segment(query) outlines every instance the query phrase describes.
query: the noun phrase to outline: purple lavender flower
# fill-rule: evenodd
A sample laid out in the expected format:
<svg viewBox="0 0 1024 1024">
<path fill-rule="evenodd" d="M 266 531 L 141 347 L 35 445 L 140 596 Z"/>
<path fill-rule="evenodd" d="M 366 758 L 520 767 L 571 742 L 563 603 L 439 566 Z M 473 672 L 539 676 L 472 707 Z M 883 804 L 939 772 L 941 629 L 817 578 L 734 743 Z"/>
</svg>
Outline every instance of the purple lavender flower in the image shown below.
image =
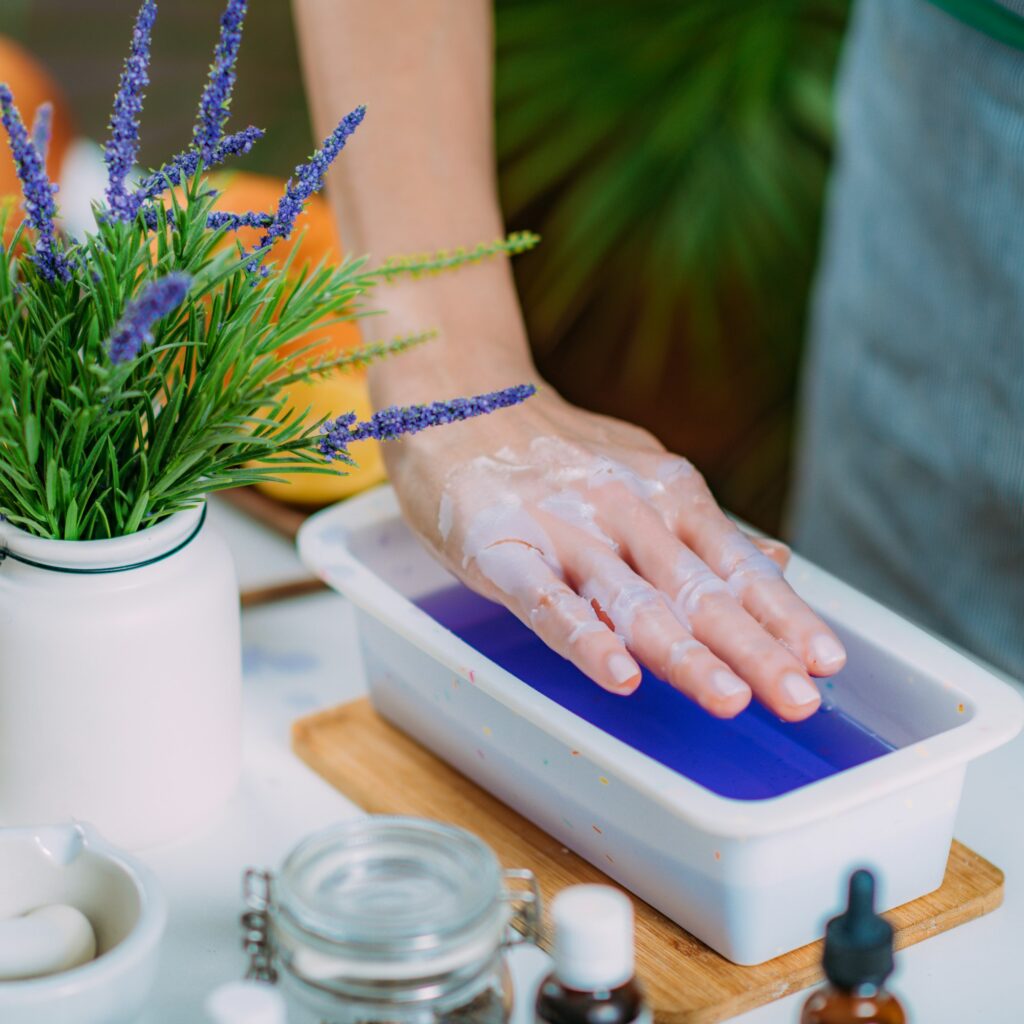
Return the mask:
<svg viewBox="0 0 1024 1024">
<path fill-rule="evenodd" d="M 197 148 L 192 147 L 174 157 L 158 170 L 150 174 L 141 181 L 134 195 L 141 203 L 154 198 L 170 188 L 181 184 L 184 180 L 194 176 L 202 161 L 205 169 L 223 162 L 231 156 L 246 154 L 265 133 L 261 128 L 250 127 L 221 139 L 207 159 Z"/>
<path fill-rule="evenodd" d="M 368 421 L 358 422 L 355 413 L 344 414 L 333 421 L 327 420 L 321 427 L 323 436 L 317 446 L 328 462 L 337 459 L 349 463 L 348 445 L 356 441 L 371 439 L 385 441 L 416 433 L 430 427 L 460 421 L 521 403 L 534 394 L 537 389 L 532 385 L 517 385 L 503 390 L 473 397 L 405 407 L 391 407 L 378 411 Z"/>
<path fill-rule="evenodd" d="M 268 213 L 256 212 L 239 213 L 216 211 L 207 216 L 207 227 L 213 231 L 226 227 L 231 231 L 237 231 L 243 228 L 266 228 L 272 221 L 274 216 Z M 141 212 L 148 229 L 155 232 L 160 226 L 158 209 L 154 204 L 143 208 Z M 167 222 L 172 229 L 176 229 L 176 218 L 174 209 L 165 209 L 164 214 Z"/>
<path fill-rule="evenodd" d="M 201 98 L 193 136 L 195 145 L 208 165 L 222 136 L 229 113 L 231 96 L 236 77 L 234 69 L 242 37 L 242 29 L 247 7 L 247 0 L 229 0 L 220 22 L 220 35 L 209 74 L 208 81 Z"/>
<path fill-rule="evenodd" d="M 126 190 L 126 179 L 137 157 L 138 147 L 139 118 L 142 108 L 145 87 L 149 84 L 148 70 L 152 29 L 156 15 L 156 0 L 143 0 L 134 28 L 130 50 L 122 72 L 109 125 L 111 134 L 105 148 L 105 159 L 108 169 L 108 184 L 106 192 L 109 209 L 115 219 L 128 221 L 134 219 L 142 200 Z"/>
<path fill-rule="evenodd" d="M 232 231 L 236 231 L 242 228 L 266 228 L 273 222 L 273 214 L 257 212 L 250 212 L 242 214 L 216 211 L 210 214 L 207 219 L 207 227 L 216 230 L 226 226 Z"/>
<path fill-rule="evenodd" d="M 152 341 L 151 329 L 154 323 L 180 305 L 186 295 L 191 282 L 191 276 L 180 273 L 171 273 L 153 281 L 146 286 L 138 297 L 128 304 L 121 319 L 108 342 L 111 361 L 115 364 L 120 364 L 136 358 L 144 345 Z"/>
<path fill-rule="evenodd" d="M 258 248 L 262 249 L 291 234 L 296 220 L 308 199 L 322 189 L 326 172 L 364 117 L 366 108 L 360 105 L 339 122 L 338 126 L 306 163 L 296 167 L 294 177 L 289 179 L 274 218 L 267 231 L 260 240 Z M 255 271 L 257 261 L 253 259 L 248 268 Z"/>
<path fill-rule="evenodd" d="M 24 195 L 24 206 L 27 218 L 37 234 L 36 249 L 32 258 L 41 276 L 51 283 L 57 280 L 68 281 L 71 275 L 70 264 L 59 248 L 54 224 L 56 205 L 52 197 L 57 187 L 50 182 L 38 150 L 30 138 L 7 84 L 0 83 L 0 120 L 6 130 Z"/>
<path fill-rule="evenodd" d="M 32 141 L 45 168 L 52 128 L 53 104 L 49 101 L 40 104 L 36 111 L 31 131 Z"/>
</svg>

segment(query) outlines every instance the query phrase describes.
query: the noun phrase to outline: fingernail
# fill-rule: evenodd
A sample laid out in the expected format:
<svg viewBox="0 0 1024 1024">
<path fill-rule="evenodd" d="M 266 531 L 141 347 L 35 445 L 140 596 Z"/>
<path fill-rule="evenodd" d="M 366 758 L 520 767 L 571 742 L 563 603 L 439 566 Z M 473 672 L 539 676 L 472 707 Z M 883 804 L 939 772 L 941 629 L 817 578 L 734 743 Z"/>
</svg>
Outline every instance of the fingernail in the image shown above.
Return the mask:
<svg viewBox="0 0 1024 1024">
<path fill-rule="evenodd" d="M 621 687 L 635 679 L 640 674 L 638 666 L 630 657 L 621 653 L 614 653 L 608 659 L 607 666 L 610 674 L 617 686 Z"/>
<path fill-rule="evenodd" d="M 781 691 L 787 703 L 796 706 L 803 706 L 819 700 L 821 696 L 816 686 L 806 678 L 796 673 L 788 673 L 781 678 L 780 685 Z"/>
<path fill-rule="evenodd" d="M 709 681 L 710 687 L 718 697 L 730 698 L 749 691 L 747 685 L 735 675 L 727 671 L 719 670 L 712 673 Z"/>
<path fill-rule="evenodd" d="M 828 634 L 818 634 L 811 639 L 808 645 L 808 651 L 811 659 L 819 669 L 830 671 L 838 669 L 845 663 L 846 657 L 845 649 L 837 639 Z"/>
</svg>

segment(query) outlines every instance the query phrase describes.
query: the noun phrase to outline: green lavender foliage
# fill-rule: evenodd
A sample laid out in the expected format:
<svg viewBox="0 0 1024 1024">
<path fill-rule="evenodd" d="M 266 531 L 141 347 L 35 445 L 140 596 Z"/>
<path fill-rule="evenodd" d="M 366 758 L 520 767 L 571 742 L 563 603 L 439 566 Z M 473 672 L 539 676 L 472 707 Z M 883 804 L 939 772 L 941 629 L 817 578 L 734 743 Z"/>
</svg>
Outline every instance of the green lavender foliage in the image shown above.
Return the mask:
<svg viewBox="0 0 1024 1024">
<path fill-rule="evenodd" d="M 181 194 L 172 195 L 173 228 L 161 209 L 157 231 L 148 230 L 142 216 L 125 223 L 97 214 L 97 231 L 67 249 L 75 268 L 70 283 L 42 281 L 27 254 L 32 245 L 22 224 L 7 249 L 0 246 L 0 515 L 36 536 L 85 541 L 127 535 L 192 505 L 207 493 L 278 477 L 280 471 L 337 472 L 315 449 L 320 424 L 305 424 L 306 410 L 290 410 L 283 396 L 293 382 L 396 353 L 427 339 L 429 333 L 371 345 L 328 358 L 313 353 L 323 340 L 315 329 L 365 315 L 366 301 L 379 281 L 399 273 L 428 272 L 447 253 L 372 270 L 362 258 L 290 272 L 301 245 L 264 279 L 246 269 L 253 256 L 225 243 L 226 229 L 211 230 L 206 223 L 216 195 L 198 174 Z M 171 272 L 190 274 L 193 283 L 183 304 L 155 325 L 153 340 L 135 360 L 112 364 L 107 342 L 130 301 L 151 282 Z M 536 238 L 521 235 L 486 246 L 487 256 L 523 250 Z M 309 341 L 284 363 L 277 354 L 280 345 L 308 334 Z"/>
</svg>

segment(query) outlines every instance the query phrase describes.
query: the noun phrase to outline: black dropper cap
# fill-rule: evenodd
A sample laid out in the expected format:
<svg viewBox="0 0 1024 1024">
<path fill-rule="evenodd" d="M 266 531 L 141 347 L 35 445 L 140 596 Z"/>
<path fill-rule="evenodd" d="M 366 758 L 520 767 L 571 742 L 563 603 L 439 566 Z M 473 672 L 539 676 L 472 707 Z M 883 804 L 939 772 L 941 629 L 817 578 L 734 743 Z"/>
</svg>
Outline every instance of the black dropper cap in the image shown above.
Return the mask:
<svg viewBox="0 0 1024 1024">
<path fill-rule="evenodd" d="M 875 879 L 867 870 L 858 870 L 851 877 L 849 887 L 849 899 L 846 912 L 832 919 L 826 928 L 823 968 L 828 979 L 836 987 L 845 990 L 853 990 L 864 985 L 880 987 L 893 970 L 893 930 L 890 924 L 874 912 Z"/>
</svg>

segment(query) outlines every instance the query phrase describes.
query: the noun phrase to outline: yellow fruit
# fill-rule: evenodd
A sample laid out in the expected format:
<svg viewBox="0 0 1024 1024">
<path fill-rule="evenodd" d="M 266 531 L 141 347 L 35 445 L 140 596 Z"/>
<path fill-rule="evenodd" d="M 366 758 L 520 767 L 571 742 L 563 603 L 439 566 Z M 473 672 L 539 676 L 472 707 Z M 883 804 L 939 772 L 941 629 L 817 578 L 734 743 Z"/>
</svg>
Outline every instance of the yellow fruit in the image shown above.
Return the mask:
<svg viewBox="0 0 1024 1024">
<path fill-rule="evenodd" d="M 286 483 L 262 483 L 257 485 L 259 490 L 270 497 L 292 504 L 311 507 L 327 505 L 369 488 L 385 479 L 385 471 L 379 444 L 375 441 L 363 441 L 353 445 L 351 453 L 359 465 L 346 469 L 340 465 L 330 474 L 301 472 L 281 475 L 288 478 Z M 355 412 L 360 419 L 366 419 L 373 413 L 364 374 L 336 372 L 322 379 L 297 383 L 288 388 L 288 402 L 299 411 L 309 407 L 308 422 L 315 422 L 327 416 L 332 418 L 347 412 Z"/>
</svg>

